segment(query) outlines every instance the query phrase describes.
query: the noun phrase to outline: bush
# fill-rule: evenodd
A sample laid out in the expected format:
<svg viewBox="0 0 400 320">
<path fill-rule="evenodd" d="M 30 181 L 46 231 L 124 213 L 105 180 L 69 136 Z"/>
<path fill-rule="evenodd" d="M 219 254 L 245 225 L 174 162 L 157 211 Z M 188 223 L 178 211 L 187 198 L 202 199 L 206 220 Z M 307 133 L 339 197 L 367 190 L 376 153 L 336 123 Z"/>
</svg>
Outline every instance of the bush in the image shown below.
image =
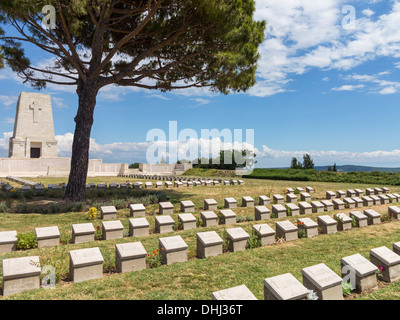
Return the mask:
<svg viewBox="0 0 400 320">
<path fill-rule="evenodd" d="M 245 220 L 245 219 L 242 215 L 238 215 L 236 218 L 236 222 L 239 223 L 246 221 Z"/>
<path fill-rule="evenodd" d="M 26 233 L 28 234 L 17 234 L 17 249 L 21 250 L 25 250 L 37 247 L 38 243 L 36 235 L 31 233 Z"/>
<path fill-rule="evenodd" d="M 250 236 L 247 242 L 246 248 L 250 249 L 260 247 L 262 246 L 261 238 L 260 237 L 254 229 L 251 230 Z"/>
<path fill-rule="evenodd" d="M 254 221 L 255 219 L 256 218 L 252 215 L 247 215 L 246 217 L 246 221 Z"/>
</svg>

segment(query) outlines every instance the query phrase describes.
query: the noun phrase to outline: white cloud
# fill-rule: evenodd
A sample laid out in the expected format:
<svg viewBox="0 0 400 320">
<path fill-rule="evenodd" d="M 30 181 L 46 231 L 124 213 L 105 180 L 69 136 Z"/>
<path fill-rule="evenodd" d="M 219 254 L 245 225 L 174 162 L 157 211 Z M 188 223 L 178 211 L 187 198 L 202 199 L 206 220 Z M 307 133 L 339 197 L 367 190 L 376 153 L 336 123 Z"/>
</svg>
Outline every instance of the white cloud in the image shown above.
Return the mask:
<svg viewBox="0 0 400 320">
<path fill-rule="evenodd" d="M 18 100 L 18 96 L 12 96 L 4 95 L 0 95 L 0 103 L 1 103 L 7 108 L 5 109 L 10 109 L 10 106 L 14 105 L 16 106 Z"/>
<path fill-rule="evenodd" d="M 318 151 L 314 150 L 302 151 L 293 151 L 277 150 L 271 149 L 265 145 L 263 145 L 263 150 L 257 157 L 257 158 L 261 164 L 267 167 L 282 166 L 282 163 L 288 166 L 292 158 L 295 157 L 301 161 L 304 154 L 308 153 L 317 165 L 324 165 L 333 164 L 334 162 L 344 164 L 353 164 L 364 165 L 380 163 L 382 165 L 390 163 L 400 163 L 400 150 L 384 151 L 358 152 L 334 151 Z"/>
<path fill-rule="evenodd" d="M 8 157 L 9 144 L 9 140 L 13 133 L 14 132 L 4 132 L 3 134 L 3 138 L 0 138 L 0 157 Z"/>
<path fill-rule="evenodd" d="M 343 86 L 330 89 L 333 91 L 353 91 L 357 89 L 362 88 L 365 86 L 363 85 L 343 85 Z"/>
<path fill-rule="evenodd" d="M 352 81 L 362 82 L 368 86 L 367 90 L 371 93 L 378 94 L 392 94 L 400 92 L 400 82 L 393 81 L 389 81 L 381 78 L 385 76 L 390 75 L 390 73 L 386 71 L 387 72 L 381 72 L 377 74 L 367 75 L 369 74 L 355 74 L 345 77 L 345 80 Z M 348 87 L 357 87 L 354 85 L 348 85 Z M 342 86 L 345 87 L 347 86 Z"/>
<path fill-rule="evenodd" d="M 200 98 L 194 98 L 196 99 L 191 99 L 189 100 L 193 101 L 197 103 L 194 105 L 190 105 L 189 108 L 194 108 L 204 105 L 211 103 L 211 100 Z"/>
<path fill-rule="evenodd" d="M 53 95 L 52 100 L 53 104 L 56 108 L 61 109 L 67 109 L 68 107 L 64 102 L 63 98 L 55 97 Z"/>
<path fill-rule="evenodd" d="M 364 9 L 362 12 L 364 15 L 370 17 L 376 13 L 372 10 L 368 8 L 369 9 Z"/>
<path fill-rule="evenodd" d="M 357 19 L 357 28 L 353 30 L 344 30 L 341 25 L 343 17 L 342 8 L 347 2 L 340 0 L 310 1 L 306 0 L 283 0 L 279 1 L 261 0 L 256 2 L 256 18 L 268 21 L 267 39 L 260 47 L 261 59 L 257 73 L 259 81 L 257 85 L 248 92 L 252 95 L 259 96 L 267 96 L 282 92 L 288 91 L 287 86 L 293 76 L 303 74 L 309 70 L 317 68 L 323 70 L 335 69 L 342 70 L 349 70 L 367 61 L 371 61 L 378 57 L 400 57 L 400 3 L 396 1 L 389 4 L 391 11 L 376 17 L 372 20 L 368 15 Z M 364 13 L 372 15 L 367 9 Z"/>
</svg>

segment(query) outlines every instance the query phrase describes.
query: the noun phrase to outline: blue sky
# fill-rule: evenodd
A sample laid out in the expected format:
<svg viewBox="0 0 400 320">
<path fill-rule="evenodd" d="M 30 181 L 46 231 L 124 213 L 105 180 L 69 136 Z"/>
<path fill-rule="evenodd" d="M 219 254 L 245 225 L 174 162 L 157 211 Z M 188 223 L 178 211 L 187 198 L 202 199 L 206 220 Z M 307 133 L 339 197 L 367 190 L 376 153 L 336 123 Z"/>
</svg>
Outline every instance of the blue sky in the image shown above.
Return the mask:
<svg viewBox="0 0 400 320">
<path fill-rule="evenodd" d="M 135 89 L 108 87 L 100 92 L 95 112 L 90 157 L 102 159 L 107 162 L 146 162 L 146 152 L 149 145 L 145 138 L 150 129 L 161 128 L 168 134 L 169 121 L 178 121 L 178 129 L 191 128 L 201 136 L 201 129 L 253 129 L 258 162 L 257 167 L 279 167 L 288 166 L 292 156 L 302 158 L 303 153 L 310 153 L 316 165 L 347 164 L 400 167 L 399 127 L 400 69 L 400 1 L 379 0 L 359 1 L 326 0 L 322 1 L 296 0 L 257 0 L 255 18 L 267 20 L 266 40 L 260 47 L 261 58 L 257 73 L 257 84 L 246 93 L 225 95 L 213 94 L 206 90 L 192 89 L 167 93 Z M 59 156 L 69 156 L 74 129 L 73 119 L 77 109 L 77 97 L 73 87 L 50 86 L 42 92 L 52 95 L 55 133 L 59 142 Z M 16 102 L 20 91 L 34 91 L 7 68 L 0 71 L 0 156 L 6 157 L 15 114 Z M 49 57 L 30 47 L 25 49 L 35 65 L 44 65 Z M 353 9 L 356 17 L 354 29 L 345 24 L 352 15 L 347 6 Z"/>
</svg>

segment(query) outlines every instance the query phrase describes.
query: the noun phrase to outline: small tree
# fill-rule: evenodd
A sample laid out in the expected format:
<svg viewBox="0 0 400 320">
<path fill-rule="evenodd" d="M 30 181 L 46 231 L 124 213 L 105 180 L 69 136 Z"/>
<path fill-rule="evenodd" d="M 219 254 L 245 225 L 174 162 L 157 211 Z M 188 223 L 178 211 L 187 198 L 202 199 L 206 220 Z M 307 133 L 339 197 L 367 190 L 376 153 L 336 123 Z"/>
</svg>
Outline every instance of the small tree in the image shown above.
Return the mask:
<svg viewBox="0 0 400 320">
<path fill-rule="evenodd" d="M 314 169 L 314 163 L 309 154 L 304 154 L 303 157 L 303 168 L 306 169 Z"/>
<path fill-rule="evenodd" d="M 291 169 L 302 169 L 303 167 L 302 163 L 298 161 L 296 157 L 293 157 L 291 161 Z"/>
<path fill-rule="evenodd" d="M 337 172 L 337 168 L 336 163 L 334 163 L 333 168 L 333 172 Z"/>
<path fill-rule="evenodd" d="M 138 169 L 140 164 L 138 162 L 134 162 L 136 163 L 133 163 L 130 165 L 129 166 L 130 169 Z"/>
</svg>

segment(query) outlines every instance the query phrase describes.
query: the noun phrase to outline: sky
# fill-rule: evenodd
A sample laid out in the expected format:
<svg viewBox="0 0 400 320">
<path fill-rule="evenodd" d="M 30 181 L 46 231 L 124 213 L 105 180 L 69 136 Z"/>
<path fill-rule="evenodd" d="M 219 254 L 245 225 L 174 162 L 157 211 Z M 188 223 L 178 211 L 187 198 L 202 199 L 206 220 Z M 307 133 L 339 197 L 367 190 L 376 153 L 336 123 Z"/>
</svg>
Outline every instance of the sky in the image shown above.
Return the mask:
<svg viewBox="0 0 400 320">
<path fill-rule="evenodd" d="M 153 145 L 149 137 L 151 133 L 163 131 L 172 145 L 178 140 L 178 159 L 190 158 L 193 146 L 210 146 L 209 137 L 202 138 L 202 131 L 215 129 L 233 134 L 237 130 L 243 130 L 234 142 L 241 141 L 253 146 L 257 156 L 257 167 L 288 167 L 293 156 L 301 160 L 304 153 L 309 153 L 316 165 L 362 165 L 388 167 L 400 167 L 399 125 L 400 71 L 400 1 L 380 0 L 347 1 L 337 0 L 312 1 L 307 0 L 256 0 L 255 20 L 267 20 L 266 37 L 259 50 L 261 56 L 257 71 L 257 84 L 245 93 L 224 95 L 212 93 L 205 89 L 188 89 L 164 93 L 135 88 L 121 88 L 110 86 L 101 90 L 98 96 L 91 137 L 90 158 L 116 163 L 151 162 L 149 151 Z M 73 120 L 77 110 L 77 97 L 74 87 L 50 85 L 41 93 L 51 94 L 55 132 L 60 156 L 70 157 L 75 124 Z M 8 138 L 12 135 L 17 100 L 21 91 L 35 92 L 32 88 L 25 84 L 8 67 L 0 71 L 0 157 L 8 157 Z M 49 57 L 28 46 L 26 52 L 36 66 L 47 65 Z M 171 123 L 177 125 L 177 138 L 170 129 Z M 212 145 L 223 140 L 215 136 Z M 159 152 L 157 156 L 165 155 L 168 161 L 168 153 Z M 189 131 L 191 138 L 184 137 Z"/>
</svg>

